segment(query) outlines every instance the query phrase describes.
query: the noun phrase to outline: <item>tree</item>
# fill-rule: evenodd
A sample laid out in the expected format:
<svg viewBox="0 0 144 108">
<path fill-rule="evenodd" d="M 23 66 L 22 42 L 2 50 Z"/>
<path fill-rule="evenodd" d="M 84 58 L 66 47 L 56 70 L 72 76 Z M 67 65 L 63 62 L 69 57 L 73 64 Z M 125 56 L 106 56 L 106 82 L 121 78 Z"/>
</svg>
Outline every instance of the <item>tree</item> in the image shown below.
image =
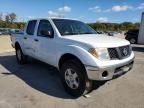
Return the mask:
<svg viewBox="0 0 144 108">
<path fill-rule="evenodd" d="M 5 16 L 5 20 L 7 23 L 10 22 L 10 18 L 8 14 Z"/>
<path fill-rule="evenodd" d="M 139 29 L 140 25 L 141 24 L 137 22 L 136 24 L 135 22 L 135 28 Z"/>
<path fill-rule="evenodd" d="M 140 25 L 140 23 L 125 22 L 121 23 L 101 23 L 95 22 L 97 23 L 90 23 L 89 25 L 96 30 L 109 31 L 125 31 L 131 29 L 138 29 Z"/>
<path fill-rule="evenodd" d="M 0 13 L 0 21 L 2 21 L 3 15 L 4 14 Z"/>
<path fill-rule="evenodd" d="M 16 14 L 14 13 L 10 13 L 9 16 L 11 24 L 12 23 L 16 20 Z"/>
<path fill-rule="evenodd" d="M 122 25 L 124 25 L 126 28 L 126 30 L 133 29 L 134 28 L 134 24 L 130 22 L 123 22 Z"/>
<path fill-rule="evenodd" d="M 16 23 L 11 23 L 9 26 L 9 28 L 14 28 L 14 29 L 18 28 Z"/>
</svg>

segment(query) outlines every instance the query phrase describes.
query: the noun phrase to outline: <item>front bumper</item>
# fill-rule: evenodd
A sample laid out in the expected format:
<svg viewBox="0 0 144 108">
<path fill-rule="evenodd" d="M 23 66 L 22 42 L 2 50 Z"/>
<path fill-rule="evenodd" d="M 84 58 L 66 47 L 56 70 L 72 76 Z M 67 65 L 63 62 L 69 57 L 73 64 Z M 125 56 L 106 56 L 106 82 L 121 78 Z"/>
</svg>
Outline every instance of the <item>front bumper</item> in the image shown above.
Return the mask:
<svg viewBox="0 0 144 108">
<path fill-rule="evenodd" d="M 87 66 L 86 64 L 85 66 L 87 73 L 89 79 L 94 80 L 109 80 L 119 76 L 127 72 L 132 69 L 134 61 L 134 57 L 128 61 L 121 63 L 109 66 L 99 67 Z"/>
</svg>

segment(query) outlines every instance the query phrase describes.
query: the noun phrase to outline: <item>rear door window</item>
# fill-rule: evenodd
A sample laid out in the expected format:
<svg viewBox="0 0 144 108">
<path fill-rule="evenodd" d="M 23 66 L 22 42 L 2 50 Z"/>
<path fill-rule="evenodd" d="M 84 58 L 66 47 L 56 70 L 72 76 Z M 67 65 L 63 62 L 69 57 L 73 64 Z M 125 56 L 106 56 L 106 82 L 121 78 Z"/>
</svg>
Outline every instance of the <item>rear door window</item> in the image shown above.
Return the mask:
<svg viewBox="0 0 144 108">
<path fill-rule="evenodd" d="M 31 20 L 33 21 L 29 21 L 26 32 L 28 35 L 34 35 L 35 28 L 37 21 L 38 20 Z"/>
</svg>

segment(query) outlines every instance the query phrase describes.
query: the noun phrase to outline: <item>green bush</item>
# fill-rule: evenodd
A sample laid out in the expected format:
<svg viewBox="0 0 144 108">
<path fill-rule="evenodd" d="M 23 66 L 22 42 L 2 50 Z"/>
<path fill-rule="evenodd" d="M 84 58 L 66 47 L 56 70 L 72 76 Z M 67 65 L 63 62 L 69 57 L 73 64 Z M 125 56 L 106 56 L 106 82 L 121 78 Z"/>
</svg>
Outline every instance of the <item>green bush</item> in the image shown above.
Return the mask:
<svg viewBox="0 0 144 108">
<path fill-rule="evenodd" d="M 23 29 L 25 24 L 26 23 L 20 22 L 14 22 L 12 23 L 4 21 L 0 21 L 0 28 L 10 28 L 19 29 Z"/>
<path fill-rule="evenodd" d="M 124 22 L 122 23 L 91 23 L 87 25 L 90 25 L 93 29 L 97 30 L 102 31 L 100 30 L 107 31 L 126 31 L 130 29 L 138 29 L 140 25 L 139 23 Z"/>
</svg>

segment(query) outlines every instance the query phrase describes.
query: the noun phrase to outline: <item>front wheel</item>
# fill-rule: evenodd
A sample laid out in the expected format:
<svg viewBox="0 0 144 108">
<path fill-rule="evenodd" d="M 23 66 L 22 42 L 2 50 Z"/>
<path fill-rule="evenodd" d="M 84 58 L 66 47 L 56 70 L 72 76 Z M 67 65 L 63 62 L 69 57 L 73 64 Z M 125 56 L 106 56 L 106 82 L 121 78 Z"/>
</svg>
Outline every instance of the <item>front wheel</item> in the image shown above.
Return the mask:
<svg viewBox="0 0 144 108">
<path fill-rule="evenodd" d="M 81 63 L 80 63 L 76 60 L 70 60 L 66 61 L 63 65 L 62 63 L 61 74 L 62 80 L 65 90 L 71 95 L 75 97 L 78 97 L 89 92 L 89 91 L 91 87 L 91 81 L 87 79 L 86 73 L 84 68 Z"/>
</svg>

